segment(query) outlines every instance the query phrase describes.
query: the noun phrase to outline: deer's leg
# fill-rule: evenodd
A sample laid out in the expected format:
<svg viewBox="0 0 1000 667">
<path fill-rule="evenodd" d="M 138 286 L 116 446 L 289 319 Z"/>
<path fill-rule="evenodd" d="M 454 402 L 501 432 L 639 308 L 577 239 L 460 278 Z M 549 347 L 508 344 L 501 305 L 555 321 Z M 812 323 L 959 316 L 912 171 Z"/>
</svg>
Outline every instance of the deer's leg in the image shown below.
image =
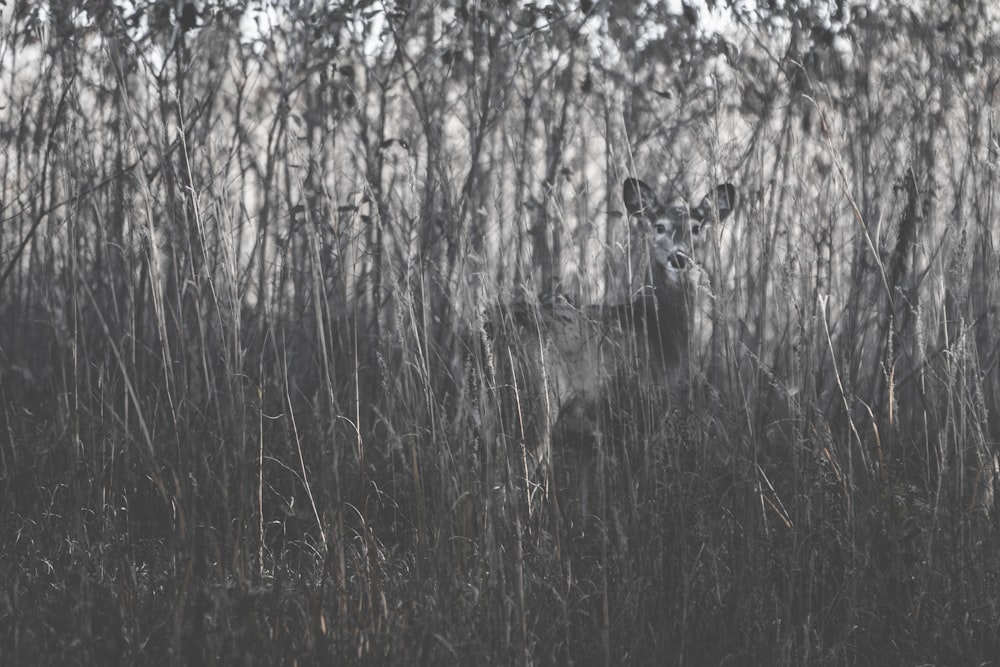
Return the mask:
<svg viewBox="0 0 1000 667">
<path fill-rule="evenodd" d="M 575 524 L 578 531 L 582 532 L 586 528 L 592 509 L 591 497 L 595 472 L 595 463 L 601 436 L 595 416 L 595 407 L 591 401 L 577 399 L 568 403 L 560 413 L 557 432 L 558 440 L 556 451 L 561 465 L 559 490 L 564 496 L 565 518 Z"/>
</svg>

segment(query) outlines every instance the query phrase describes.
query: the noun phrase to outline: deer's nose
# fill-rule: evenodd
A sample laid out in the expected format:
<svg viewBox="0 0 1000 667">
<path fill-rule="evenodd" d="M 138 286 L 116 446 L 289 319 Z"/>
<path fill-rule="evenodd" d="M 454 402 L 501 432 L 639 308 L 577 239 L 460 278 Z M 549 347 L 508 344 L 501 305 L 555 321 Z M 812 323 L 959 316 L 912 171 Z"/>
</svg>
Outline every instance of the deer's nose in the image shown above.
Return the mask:
<svg viewBox="0 0 1000 667">
<path fill-rule="evenodd" d="M 674 269 L 681 270 L 685 269 L 690 261 L 690 260 L 685 253 L 677 251 L 670 254 L 667 260 L 670 267 Z"/>
</svg>

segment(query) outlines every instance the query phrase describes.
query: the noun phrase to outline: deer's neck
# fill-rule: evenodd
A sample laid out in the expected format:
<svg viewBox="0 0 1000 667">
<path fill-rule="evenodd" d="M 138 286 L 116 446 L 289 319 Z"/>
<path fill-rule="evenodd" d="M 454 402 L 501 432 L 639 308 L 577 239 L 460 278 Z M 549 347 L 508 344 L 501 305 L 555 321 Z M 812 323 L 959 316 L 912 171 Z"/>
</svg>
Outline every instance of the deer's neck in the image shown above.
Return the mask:
<svg viewBox="0 0 1000 667">
<path fill-rule="evenodd" d="M 669 290 L 657 289 L 654 294 L 644 295 L 633 302 L 637 335 L 645 338 L 651 358 L 661 366 L 664 371 L 669 371 L 680 366 L 687 352 L 690 323 L 690 306 L 688 297 L 683 290 Z"/>
</svg>

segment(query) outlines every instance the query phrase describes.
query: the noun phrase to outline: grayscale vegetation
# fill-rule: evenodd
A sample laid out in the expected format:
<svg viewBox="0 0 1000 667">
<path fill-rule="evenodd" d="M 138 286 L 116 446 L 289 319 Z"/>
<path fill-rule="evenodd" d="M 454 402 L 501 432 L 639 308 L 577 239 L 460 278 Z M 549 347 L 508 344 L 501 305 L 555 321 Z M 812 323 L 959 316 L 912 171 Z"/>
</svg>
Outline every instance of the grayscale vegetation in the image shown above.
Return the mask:
<svg viewBox="0 0 1000 667">
<path fill-rule="evenodd" d="M 0 660 L 5 664 L 321 664 L 992 665 L 1000 654 L 1000 526 L 995 497 L 1000 449 L 1000 201 L 997 114 L 1000 98 L 1000 12 L 992 2 L 509 1 L 81 0 L 59 2 L 0 1 Z"/>
</svg>

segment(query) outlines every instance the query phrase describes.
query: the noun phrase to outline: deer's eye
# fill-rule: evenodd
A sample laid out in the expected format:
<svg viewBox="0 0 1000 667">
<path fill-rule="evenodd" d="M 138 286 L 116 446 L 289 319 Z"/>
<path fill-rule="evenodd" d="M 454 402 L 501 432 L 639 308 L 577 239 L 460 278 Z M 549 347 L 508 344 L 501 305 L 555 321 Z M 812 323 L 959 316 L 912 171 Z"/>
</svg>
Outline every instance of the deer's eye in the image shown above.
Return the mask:
<svg viewBox="0 0 1000 667">
<path fill-rule="evenodd" d="M 691 227 L 691 232 L 693 235 L 697 235 L 699 233 L 701 226 L 699 223 L 693 223 Z"/>
<path fill-rule="evenodd" d="M 667 230 L 666 225 L 662 223 L 656 223 L 654 227 L 656 233 L 659 234 L 665 234 Z"/>
</svg>

